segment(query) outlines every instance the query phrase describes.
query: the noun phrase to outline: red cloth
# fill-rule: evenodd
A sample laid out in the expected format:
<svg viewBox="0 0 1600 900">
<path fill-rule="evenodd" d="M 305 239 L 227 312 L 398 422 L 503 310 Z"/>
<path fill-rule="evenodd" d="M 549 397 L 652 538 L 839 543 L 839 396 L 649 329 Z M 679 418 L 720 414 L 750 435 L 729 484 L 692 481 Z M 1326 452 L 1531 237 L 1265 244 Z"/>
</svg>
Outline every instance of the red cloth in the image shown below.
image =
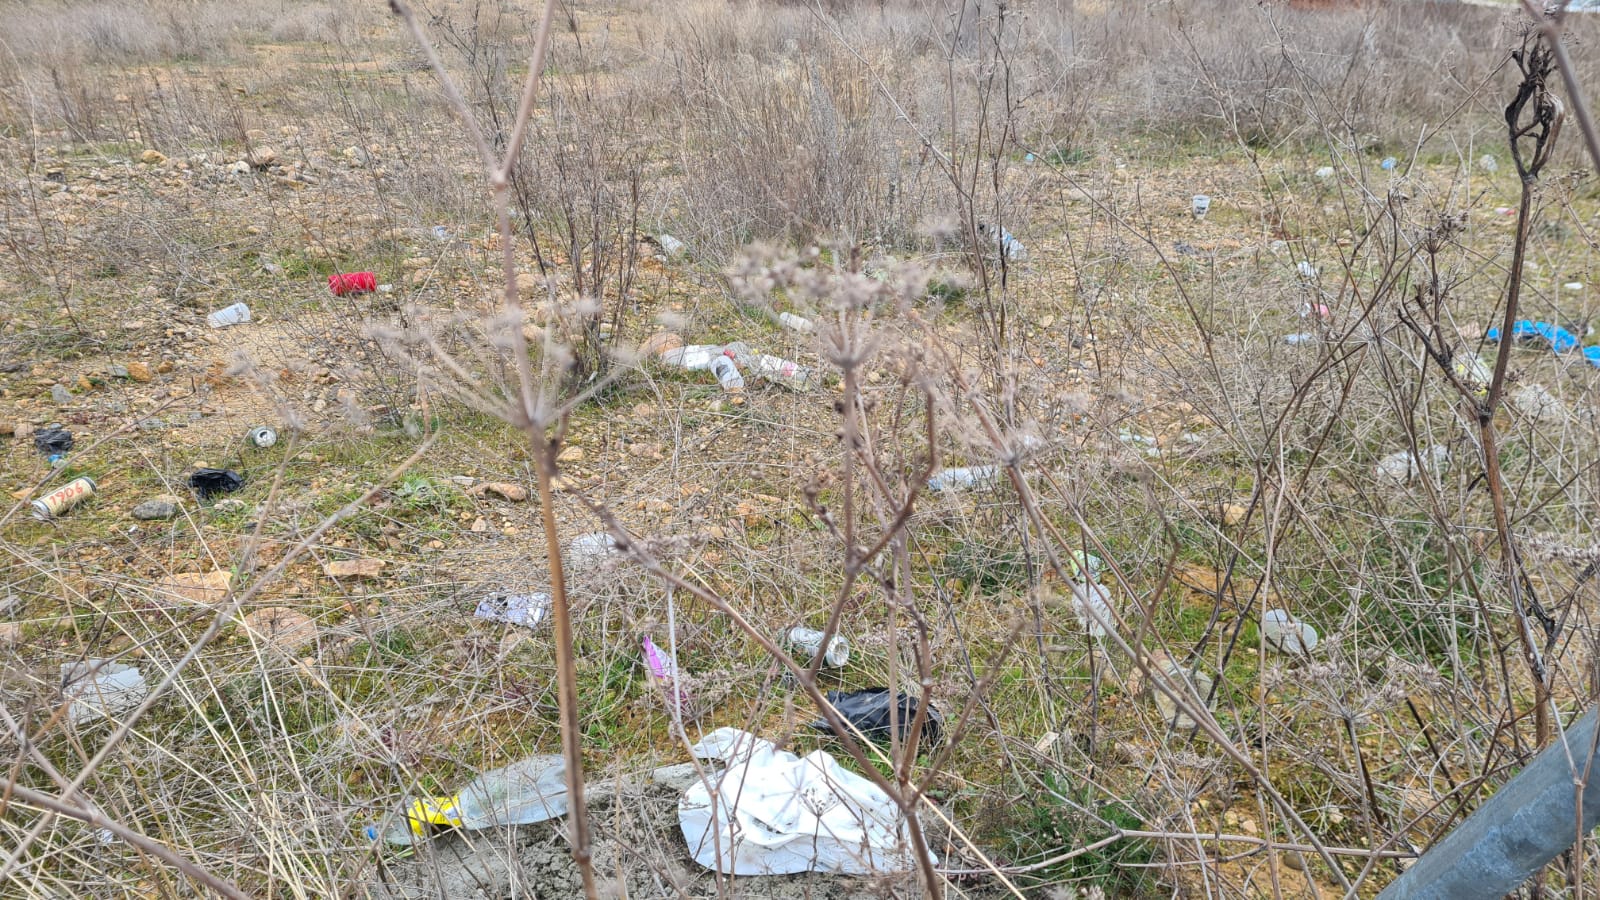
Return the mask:
<svg viewBox="0 0 1600 900">
<path fill-rule="evenodd" d="M 351 273 L 330 275 L 328 279 L 331 292 L 338 296 L 373 292 L 377 289 L 375 273 L 370 272 Z"/>
</svg>

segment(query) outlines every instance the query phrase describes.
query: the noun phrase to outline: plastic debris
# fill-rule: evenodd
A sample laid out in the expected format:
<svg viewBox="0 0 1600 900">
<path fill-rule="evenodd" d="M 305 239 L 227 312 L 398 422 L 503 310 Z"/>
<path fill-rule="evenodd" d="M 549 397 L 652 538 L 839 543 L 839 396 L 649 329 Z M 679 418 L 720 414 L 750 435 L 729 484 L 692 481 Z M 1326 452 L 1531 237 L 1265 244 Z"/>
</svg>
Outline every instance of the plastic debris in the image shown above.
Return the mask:
<svg viewBox="0 0 1600 900">
<path fill-rule="evenodd" d="M 822 647 L 823 631 L 804 627 L 794 627 L 786 633 L 788 643 L 805 654 L 804 660 L 808 665 Z M 835 634 L 828 644 L 823 660 L 828 666 L 843 667 L 848 663 L 850 651 L 848 640 L 843 635 Z"/>
<path fill-rule="evenodd" d="M 89 659 L 83 661 L 63 664 L 60 671 L 63 696 L 69 701 L 68 720 L 75 725 L 124 713 L 137 707 L 148 695 L 149 687 L 138 667 L 101 659 Z"/>
<path fill-rule="evenodd" d="M 812 390 L 818 383 L 813 370 L 782 358 L 766 354 L 753 354 L 747 364 L 749 371 L 757 377 L 796 392 L 806 392 Z"/>
<path fill-rule="evenodd" d="M 1482 395 L 1493 376 L 1492 368 L 1478 356 L 1463 356 L 1456 357 L 1452 364 L 1452 369 L 1456 376 L 1468 387 L 1478 394 Z"/>
<path fill-rule="evenodd" d="M 1300 318 L 1310 318 L 1314 316 L 1318 319 L 1326 321 L 1331 318 L 1331 310 L 1328 305 L 1320 303 L 1315 304 L 1304 303 L 1299 312 Z"/>
<path fill-rule="evenodd" d="M 936 492 L 957 491 L 994 483 L 999 479 L 999 466 L 979 466 L 942 469 L 929 478 L 927 484 L 928 490 Z"/>
<path fill-rule="evenodd" d="M 1109 592 L 1103 585 L 1092 582 L 1086 584 L 1072 583 L 1072 601 L 1074 614 L 1082 628 L 1093 637 L 1105 637 L 1115 626 L 1115 618 L 1111 609 Z"/>
<path fill-rule="evenodd" d="M 1382 458 L 1375 466 L 1375 475 L 1378 479 L 1394 484 L 1405 484 L 1424 472 L 1437 475 L 1449 462 L 1450 456 L 1449 448 L 1441 445 L 1435 445 L 1421 450 L 1422 461 L 1419 463 L 1412 455 L 1410 450 L 1397 451 Z"/>
<path fill-rule="evenodd" d="M 489 621 L 534 628 L 542 622 L 550 610 L 552 602 L 550 595 L 542 592 L 523 594 L 497 592 L 480 599 L 473 616 Z"/>
<path fill-rule="evenodd" d="M 1105 566 L 1103 562 L 1099 557 L 1081 550 L 1074 550 L 1066 558 L 1069 573 L 1077 580 L 1084 580 L 1100 583 Z"/>
<path fill-rule="evenodd" d="M 483 774 L 453 796 L 408 799 L 388 827 L 381 830 L 374 825 L 365 829 L 368 839 L 382 838 L 390 844 L 406 845 L 446 828 L 476 829 L 534 824 L 564 815 L 568 809 L 564 759 L 557 755 L 537 755 Z"/>
<path fill-rule="evenodd" d="M 1186 670 L 1171 658 L 1157 662 L 1157 667 L 1169 678 L 1178 682 L 1177 689 L 1182 691 L 1182 683 L 1187 682 L 1202 701 L 1210 701 L 1214 682 L 1208 674 L 1198 670 Z M 1160 689 L 1152 686 L 1153 699 L 1165 723 L 1178 730 L 1194 729 L 1198 724 L 1194 718 L 1180 708 L 1176 702 Z"/>
<path fill-rule="evenodd" d="M 371 272 L 358 272 L 328 275 L 329 290 L 336 296 L 348 296 L 376 292 L 377 284 L 375 273 Z"/>
<path fill-rule="evenodd" d="M 436 240 L 443 241 L 449 240 L 451 236 L 448 228 L 442 225 L 436 225 L 431 228 L 432 235 Z"/>
<path fill-rule="evenodd" d="M 1009 261 L 1021 261 L 1026 260 L 1028 253 L 1026 247 L 1005 229 L 985 224 L 978 224 L 979 235 L 991 244 Z"/>
<path fill-rule="evenodd" d="M 722 355 L 713 358 L 708 369 L 717 377 L 724 393 L 743 393 L 745 386 L 744 379 L 732 357 L 727 355 Z"/>
<path fill-rule="evenodd" d="M 240 474 L 232 470 L 209 468 L 203 468 L 195 471 L 188 479 L 188 486 L 195 491 L 199 499 L 203 501 L 219 493 L 232 493 L 244 485 L 244 479 Z"/>
<path fill-rule="evenodd" d="M 1285 343 L 1292 346 L 1311 344 L 1318 341 L 1318 335 L 1307 332 L 1289 334 L 1285 336 Z"/>
<path fill-rule="evenodd" d="M 1510 393 L 1509 398 L 1513 405 L 1534 420 L 1544 425 L 1558 425 L 1567 422 L 1572 415 L 1566 404 L 1558 397 L 1541 385 L 1529 383 L 1519 385 Z"/>
<path fill-rule="evenodd" d="M 1318 270 L 1309 261 L 1301 260 L 1296 265 L 1297 272 L 1301 278 L 1308 281 L 1315 280 L 1318 274 Z"/>
<path fill-rule="evenodd" d="M 1554 352 L 1564 352 L 1578 346 L 1580 340 L 1567 329 L 1547 322 L 1528 320 L 1517 320 L 1513 325 L 1511 336 L 1514 341 L 1525 342 L 1547 341 Z M 1501 329 L 1497 327 L 1488 329 L 1486 339 L 1491 342 L 1499 342 L 1501 338 Z"/>
<path fill-rule="evenodd" d="M 1118 437 L 1119 441 L 1130 448 L 1141 451 L 1145 456 L 1153 458 L 1160 456 L 1160 450 L 1155 438 L 1133 432 L 1127 428 L 1119 429 Z"/>
<path fill-rule="evenodd" d="M 658 359 L 665 364 L 684 368 L 690 370 L 709 370 L 714 361 L 723 355 L 723 348 L 715 345 L 690 345 L 671 348 L 658 354 Z"/>
<path fill-rule="evenodd" d="M 721 727 L 690 748 L 698 759 L 722 761 L 727 767 L 712 789 L 698 779 L 686 789 L 679 801 L 679 824 L 691 855 L 700 866 L 730 875 L 770 875 L 814 872 L 859 875 L 909 871 L 913 866 L 903 816 L 895 802 L 872 782 L 839 766 L 832 756 L 818 749 L 802 758 L 778 748 L 770 742 L 738 729 Z"/>
<path fill-rule="evenodd" d="M 262 449 L 269 448 L 275 445 L 277 441 L 277 434 L 275 430 L 267 426 L 257 426 L 250 429 L 246 435 L 247 440 L 254 446 Z"/>
<path fill-rule="evenodd" d="M 1270 648 L 1291 655 L 1307 655 L 1316 648 L 1319 642 L 1319 637 L 1315 628 L 1308 624 L 1296 621 L 1287 611 L 1278 609 L 1264 611 L 1261 618 L 1260 630 L 1264 643 Z"/>
<path fill-rule="evenodd" d="M 595 565 L 619 553 L 615 539 L 607 532 L 593 532 L 577 536 L 571 542 L 568 547 L 569 563 L 575 567 Z"/>
<path fill-rule="evenodd" d="M 1200 194 L 1195 194 L 1192 199 L 1191 210 L 1194 218 L 1202 220 L 1205 218 L 1209 210 L 1211 199 L 1208 195 Z"/>
<path fill-rule="evenodd" d="M 1483 154 L 1478 161 L 1478 165 L 1482 170 L 1492 174 L 1497 171 L 1498 167 L 1497 159 L 1491 154 Z"/>
<path fill-rule="evenodd" d="M 208 325 L 213 328 L 223 328 L 235 325 L 248 323 L 252 320 L 249 306 L 241 301 L 210 313 L 207 318 Z"/>
<path fill-rule="evenodd" d="M 681 240 L 669 234 L 664 233 L 658 236 L 657 241 L 665 255 L 671 259 L 686 254 L 687 247 Z"/>
<path fill-rule="evenodd" d="M 678 669 L 675 661 L 658 647 L 650 636 L 646 635 L 641 640 L 643 660 L 651 678 L 667 695 L 670 707 L 680 709 L 687 700 L 687 694 L 678 683 Z"/>
<path fill-rule="evenodd" d="M 49 427 L 35 430 L 33 434 L 33 440 L 36 450 L 43 455 L 49 456 L 66 453 L 73 448 L 75 440 L 71 432 L 54 425 Z"/>
<path fill-rule="evenodd" d="M 884 743 L 890 740 L 890 695 L 887 688 L 872 688 L 852 692 L 830 691 L 825 695 L 839 714 L 855 726 L 868 740 Z M 902 692 L 897 695 L 897 726 L 901 740 L 905 740 L 920 704 L 917 700 Z M 943 733 L 943 717 L 930 703 L 922 731 L 923 746 L 934 746 L 940 743 Z M 810 723 L 810 727 L 820 731 L 832 733 L 833 729 L 823 717 Z"/>
<path fill-rule="evenodd" d="M 1392 171 L 1397 168 L 1398 163 L 1397 159 L 1391 156 L 1383 159 L 1380 163 L 1380 167 L 1385 171 Z"/>
<path fill-rule="evenodd" d="M 788 312 L 778 314 L 778 322 L 781 327 L 794 331 L 804 333 L 811 333 L 815 327 L 811 320 Z"/>
<path fill-rule="evenodd" d="M 1335 173 L 1334 167 L 1330 166 L 1323 166 L 1314 171 L 1315 177 L 1321 179 L 1325 179 L 1333 177 Z"/>
</svg>

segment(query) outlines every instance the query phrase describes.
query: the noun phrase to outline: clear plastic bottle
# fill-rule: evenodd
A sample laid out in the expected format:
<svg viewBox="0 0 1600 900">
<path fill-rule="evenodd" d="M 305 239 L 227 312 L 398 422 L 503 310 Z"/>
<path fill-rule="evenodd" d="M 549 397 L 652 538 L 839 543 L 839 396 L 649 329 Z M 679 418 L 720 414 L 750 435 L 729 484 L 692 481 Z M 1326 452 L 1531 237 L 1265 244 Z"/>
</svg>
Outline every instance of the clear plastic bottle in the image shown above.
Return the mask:
<svg viewBox="0 0 1600 900">
<path fill-rule="evenodd" d="M 766 354 L 755 354 L 748 364 L 752 374 L 796 392 L 804 392 L 812 389 L 818 384 L 813 370 L 782 358 Z"/>
<path fill-rule="evenodd" d="M 809 333 L 813 331 L 815 326 L 811 320 L 791 313 L 785 312 L 778 315 L 778 322 L 781 327 L 794 331 L 804 333 Z"/>
<path fill-rule="evenodd" d="M 927 485 L 929 490 L 937 492 L 965 489 L 992 482 L 998 478 L 999 471 L 997 466 L 949 468 L 941 470 L 929 478 Z"/>
<path fill-rule="evenodd" d="M 745 387 L 744 379 L 731 356 L 725 355 L 719 355 L 710 361 L 708 368 L 716 376 L 724 391 L 728 393 L 742 393 Z"/>
<path fill-rule="evenodd" d="M 471 829 L 533 824 L 564 815 L 568 809 L 564 759 L 557 755 L 538 755 L 480 775 L 453 797 L 408 798 L 395 818 L 380 834 L 390 844 L 408 844 L 426 837 L 437 829 L 453 827 Z M 376 838 L 381 832 L 374 826 L 367 829 L 368 838 Z"/>
</svg>

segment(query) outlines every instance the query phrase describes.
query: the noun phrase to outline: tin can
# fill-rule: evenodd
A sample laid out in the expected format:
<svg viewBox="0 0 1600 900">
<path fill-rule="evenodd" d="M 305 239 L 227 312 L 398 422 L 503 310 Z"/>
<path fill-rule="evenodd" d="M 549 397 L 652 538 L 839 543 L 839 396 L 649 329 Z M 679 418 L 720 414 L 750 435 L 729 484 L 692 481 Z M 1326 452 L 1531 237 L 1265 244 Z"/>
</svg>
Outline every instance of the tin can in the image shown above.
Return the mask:
<svg viewBox="0 0 1600 900">
<path fill-rule="evenodd" d="M 276 444 L 277 438 L 275 430 L 267 426 L 257 426 L 250 429 L 247 433 L 246 438 L 254 447 L 266 449 Z"/>
<path fill-rule="evenodd" d="M 62 514 L 96 493 L 97 488 L 94 480 L 84 475 L 76 479 L 48 494 L 36 500 L 31 504 L 34 517 L 42 521 L 47 521 Z"/>
</svg>

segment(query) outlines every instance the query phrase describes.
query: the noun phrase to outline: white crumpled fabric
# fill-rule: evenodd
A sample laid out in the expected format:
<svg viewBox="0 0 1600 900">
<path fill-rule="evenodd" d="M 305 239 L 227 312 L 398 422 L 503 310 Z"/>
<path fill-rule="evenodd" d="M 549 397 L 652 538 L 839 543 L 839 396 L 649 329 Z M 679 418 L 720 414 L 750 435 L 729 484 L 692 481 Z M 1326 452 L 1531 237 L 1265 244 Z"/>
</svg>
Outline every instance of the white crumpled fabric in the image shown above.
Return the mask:
<svg viewBox="0 0 1600 900">
<path fill-rule="evenodd" d="M 728 768 L 714 784 L 716 802 L 704 782 L 694 783 L 680 798 L 678 820 L 694 861 L 726 875 L 758 875 L 818 872 L 845 874 L 870 874 L 911 870 L 914 864 L 899 808 L 883 791 L 863 777 L 841 768 L 831 755 L 819 750 L 801 758 L 743 730 L 723 727 L 706 736 L 691 749 L 698 758 L 721 760 Z"/>
</svg>

